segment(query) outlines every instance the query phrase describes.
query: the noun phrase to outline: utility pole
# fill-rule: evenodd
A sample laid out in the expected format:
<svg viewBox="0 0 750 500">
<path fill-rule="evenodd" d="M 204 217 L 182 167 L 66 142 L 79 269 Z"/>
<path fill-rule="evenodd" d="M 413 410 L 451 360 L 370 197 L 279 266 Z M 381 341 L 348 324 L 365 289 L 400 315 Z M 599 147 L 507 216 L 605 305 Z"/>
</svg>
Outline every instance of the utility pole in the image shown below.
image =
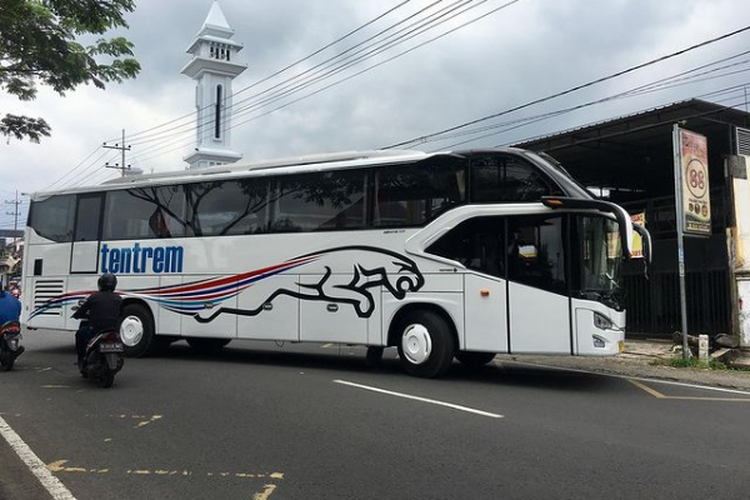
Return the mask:
<svg viewBox="0 0 750 500">
<path fill-rule="evenodd" d="M 122 143 L 117 143 L 113 146 L 109 145 L 105 142 L 102 147 L 106 149 L 113 149 L 121 151 L 121 163 L 117 163 L 114 165 L 110 165 L 109 162 L 105 163 L 105 168 L 111 168 L 120 170 L 123 177 L 125 176 L 125 172 L 131 168 L 131 165 L 126 165 L 126 159 L 125 152 L 131 149 L 130 145 L 125 146 L 125 129 L 122 129 Z"/>
<path fill-rule="evenodd" d="M 5 203 L 9 205 L 14 205 L 13 211 L 7 211 L 6 214 L 14 216 L 14 230 L 17 231 L 18 229 L 18 219 L 21 214 L 19 210 L 19 206 L 21 203 L 18 190 L 16 190 L 15 195 L 15 200 L 6 200 Z M 13 241 L 14 247 L 18 239 L 14 236 Z"/>
</svg>

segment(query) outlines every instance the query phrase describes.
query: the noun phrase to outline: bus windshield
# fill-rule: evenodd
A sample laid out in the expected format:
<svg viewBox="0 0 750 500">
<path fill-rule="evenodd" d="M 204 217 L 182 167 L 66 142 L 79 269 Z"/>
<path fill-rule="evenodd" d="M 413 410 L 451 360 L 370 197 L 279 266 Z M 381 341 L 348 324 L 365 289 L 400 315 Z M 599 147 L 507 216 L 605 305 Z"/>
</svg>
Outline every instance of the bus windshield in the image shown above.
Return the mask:
<svg viewBox="0 0 750 500">
<path fill-rule="evenodd" d="M 619 309 L 620 272 L 622 259 L 622 250 L 618 224 L 609 218 L 599 216 L 597 217 L 581 217 L 579 234 L 581 238 L 581 246 L 582 252 L 580 264 L 581 274 L 581 292 L 584 297 L 593 298 L 606 303 Z"/>
</svg>

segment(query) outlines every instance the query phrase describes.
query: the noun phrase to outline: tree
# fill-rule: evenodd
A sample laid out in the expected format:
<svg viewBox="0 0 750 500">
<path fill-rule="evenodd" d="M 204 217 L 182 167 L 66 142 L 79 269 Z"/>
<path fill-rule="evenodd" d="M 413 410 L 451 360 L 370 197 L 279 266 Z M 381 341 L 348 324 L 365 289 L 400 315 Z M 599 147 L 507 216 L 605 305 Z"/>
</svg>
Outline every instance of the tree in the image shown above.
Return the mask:
<svg viewBox="0 0 750 500">
<path fill-rule="evenodd" d="M 128 26 L 122 15 L 134 10 L 134 0 L 0 0 L 0 89 L 25 101 L 33 100 L 37 94 L 37 83 L 50 86 L 61 95 L 85 83 L 104 89 L 105 83 L 122 81 L 137 76 L 141 66 L 133 57 L 133 44 L 123 37 L 100 38 L 87 47 L 77 41 L 78 37 L 104 34 L 111 29 Z M 39 142 L 42 136 L 50 136 L 50 127 L 44 119 L 9 114 L 0 120 L 0 135 Z M 108 62 L 99 61 L 103 56 Z"/>
</svg>

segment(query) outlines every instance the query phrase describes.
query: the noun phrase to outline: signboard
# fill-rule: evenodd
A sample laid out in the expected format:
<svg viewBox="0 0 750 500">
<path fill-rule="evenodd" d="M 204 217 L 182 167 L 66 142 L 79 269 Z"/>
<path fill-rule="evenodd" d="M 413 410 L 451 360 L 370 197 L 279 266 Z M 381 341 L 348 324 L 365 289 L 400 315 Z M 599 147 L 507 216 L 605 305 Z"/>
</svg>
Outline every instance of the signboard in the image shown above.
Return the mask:
<svg viewBox="0 0 750 500">
<path fill-rule="evenodd" d="M 683 129 L 679 129 L 679 149 L 681 170 L 680 174 L 681 178 L 682 213 L 679 221 L 682 225 L 685 234 L 711 236 L 711 214 L 709 188 L 707 145 L 706 137 Z"/>
<path fill-rule="evenodd" d="M 642 238 L 639 233 L 633 230 L 632 235 L 633 239 L 633 243 L 632 258 L 644 258 L 643 249 L 643 243 Z M 644 211 L 636 214 L 631 214 L 631 221 L 634 226 L 638 225 L 645 228 L 646 220 L 646 212 Z"/>
</svg>

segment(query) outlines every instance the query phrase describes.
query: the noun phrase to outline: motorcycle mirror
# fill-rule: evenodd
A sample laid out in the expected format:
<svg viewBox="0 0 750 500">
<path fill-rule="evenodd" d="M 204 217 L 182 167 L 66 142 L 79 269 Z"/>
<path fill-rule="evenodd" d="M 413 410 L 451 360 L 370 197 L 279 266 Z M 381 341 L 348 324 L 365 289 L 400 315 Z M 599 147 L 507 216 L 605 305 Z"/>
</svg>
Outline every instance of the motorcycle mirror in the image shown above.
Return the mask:
<svg viewBox="0 0 750 500">
<path fill-rule="evenodd" d="M 143 334 L 143 325 L 137 317 L 129 316 L 122 321 L 120 328 L 120 338 L 123 344 L 128 347 L 134 347 L 141 341 Z"/>
</svg>

